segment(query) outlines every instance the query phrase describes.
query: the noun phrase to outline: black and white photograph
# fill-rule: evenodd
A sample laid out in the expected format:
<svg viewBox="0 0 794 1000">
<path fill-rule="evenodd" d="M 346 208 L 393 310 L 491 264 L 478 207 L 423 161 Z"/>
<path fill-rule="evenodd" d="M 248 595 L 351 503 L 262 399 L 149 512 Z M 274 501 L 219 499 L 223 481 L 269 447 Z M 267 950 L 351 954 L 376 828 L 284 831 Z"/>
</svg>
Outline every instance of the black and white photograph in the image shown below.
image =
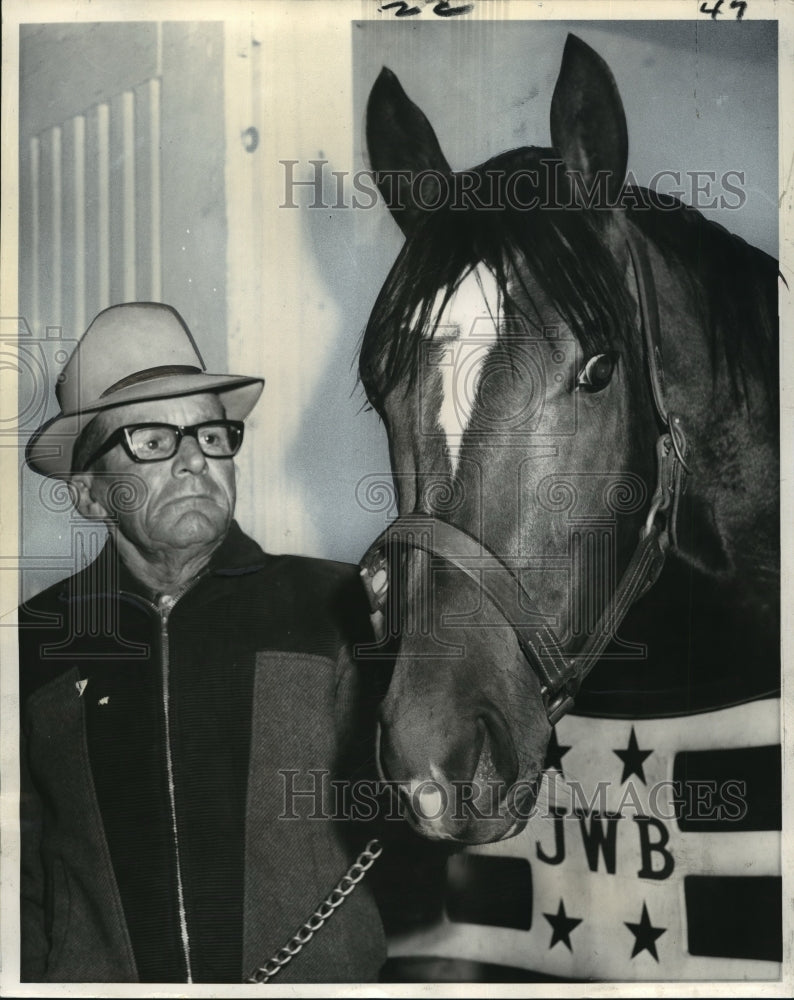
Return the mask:
<svg viewBox="0 0 794 1000">
<path fill-rule="evenodd" d="M 1 991 L 6 996 L 584 996 L 792 995 L 791 763 L 791 347 L 794 15 L 774 0 L 507 3 L 484 0 L 12 1 L 3 7 L 0 485 Z"/>
</svg>

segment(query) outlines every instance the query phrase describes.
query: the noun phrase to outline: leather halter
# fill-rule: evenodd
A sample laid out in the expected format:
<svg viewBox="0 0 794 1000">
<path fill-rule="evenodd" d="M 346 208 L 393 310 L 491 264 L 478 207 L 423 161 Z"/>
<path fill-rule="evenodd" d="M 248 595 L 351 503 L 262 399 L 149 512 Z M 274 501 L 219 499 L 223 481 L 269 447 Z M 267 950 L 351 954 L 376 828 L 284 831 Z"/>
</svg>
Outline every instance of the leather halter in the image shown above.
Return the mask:
<svg viewBox="0 0 794 1000">
<path fill-rule="evenodd" d="M 681 418 L 666 409 L 659 315 L 652 273 L 645 249 L 628 238 L 627 244 L 636 279 L 641 326 L 643 331 L 651 393 L 661 432 L 656 442 L 657 482 L 637 546 L 613 594 L 595 628 L 577 654 L 565 653 L 556 635 L 519 580 L 520 559 L 502 559 L 486 548 L 483 543 L 451 524 L 422 511 L 399 517 L 378 537 L 361 560 L 361 575 L 369 598 L 373 625 L 379 641 L 385 638 L 385 609 L 388 596 L 388 553 L 393 544 L 422 550 L 471 579 L 513 628 L 522 654 L 538 677 L 547 716 L 552 726 L 571 709 L 578 689 L 604 651 L 632 603 L 646 593 L 660 575 L 669 546 L 676 543 L 676 522 L 680 497 L 685 487 L 687 442 Z"/>
</svg>

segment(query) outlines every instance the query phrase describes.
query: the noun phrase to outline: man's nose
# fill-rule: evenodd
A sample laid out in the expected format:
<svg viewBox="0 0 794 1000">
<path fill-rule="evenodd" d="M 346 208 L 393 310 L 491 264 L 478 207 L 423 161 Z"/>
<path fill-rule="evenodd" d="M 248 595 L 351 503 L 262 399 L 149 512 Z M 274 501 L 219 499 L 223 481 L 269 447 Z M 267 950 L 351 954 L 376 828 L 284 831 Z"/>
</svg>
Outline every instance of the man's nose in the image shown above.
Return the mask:
<svg viewBox="0 0 794 1000">
<path fill-rule="evenodd" d="M 173 471 L 176 475 L 185 472 L 196 474 L 202 474 L 207 469 L 207 461 L 196 440 L 190 436 L 184 436 L 180 442 L 174 461 Z"/>
</svg>

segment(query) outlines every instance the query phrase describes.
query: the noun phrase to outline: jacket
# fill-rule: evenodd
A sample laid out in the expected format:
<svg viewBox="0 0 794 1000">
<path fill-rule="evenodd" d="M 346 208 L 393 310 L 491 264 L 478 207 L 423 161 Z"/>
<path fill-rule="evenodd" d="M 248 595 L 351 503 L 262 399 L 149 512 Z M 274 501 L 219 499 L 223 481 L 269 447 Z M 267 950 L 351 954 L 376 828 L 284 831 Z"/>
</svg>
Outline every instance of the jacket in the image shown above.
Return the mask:
<svg viewBox="0 0 794 1000">
<path fill-rule="evenodd" d="M 37 596 L 20 609 L 21 795 L 22 848 L 21 899 L 22 979 L 29 981 L 241 982 L 288 940 L 342 877 L 372 834 L 345 819 L 334 802 L 334 779 L 363 773 L 371 762 L 371 704 L 349 649 L 367 634 L 367 616 L 354 567 L 300 557 L 267 555 L 234 524 L 205 571 L 184 593 L 166 598 L 145 593 L 120 562 L 111 542 L 88 568 Z M 386 957 L 383 930 L 368 880 L 364 880 L 300 954 L 278 974 L 278 982 L 373 981 Z"/>
</svg>

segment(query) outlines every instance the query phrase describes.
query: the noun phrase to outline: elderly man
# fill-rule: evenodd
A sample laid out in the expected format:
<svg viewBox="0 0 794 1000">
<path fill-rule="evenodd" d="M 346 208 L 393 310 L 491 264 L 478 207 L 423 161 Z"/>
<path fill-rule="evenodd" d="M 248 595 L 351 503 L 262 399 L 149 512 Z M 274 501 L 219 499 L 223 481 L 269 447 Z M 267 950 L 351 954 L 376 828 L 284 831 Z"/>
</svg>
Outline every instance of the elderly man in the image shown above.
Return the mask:
<svg viewBox="0 0 794 1000">
<path fill-rule="evenodd" d="M 277 951 L 312 915 L 366 845 L 368 833 L 332 816 L 316 790 L 368 745 L 358 721 L 363 695 L 349 649 L 366 636 L 367 618 L 354 569 L 332 562 L 265 554 L 235 523 L 235 456 L 243 440 L 243 421 L 261 394 L 261 378 L 208 374 L 191 336 L 177 313 L 165 304 L 144 303 L 113 306 L 96 317 L 57 381 L 61 414 L 40 428 L 27 447 L 27 462 L 36 472 L 69 481 L 80 514 L 107 523 L 110 539 L 95 563 L 32 599 L 20 611 L 20 692 L 22 715 L 22 978 L 39 981 L 242 982 Z M 384 955 L 383 931 L 367 879 L 325 923 L 281 972 L 278 982 L 376 980 Z"/>
</svg>

